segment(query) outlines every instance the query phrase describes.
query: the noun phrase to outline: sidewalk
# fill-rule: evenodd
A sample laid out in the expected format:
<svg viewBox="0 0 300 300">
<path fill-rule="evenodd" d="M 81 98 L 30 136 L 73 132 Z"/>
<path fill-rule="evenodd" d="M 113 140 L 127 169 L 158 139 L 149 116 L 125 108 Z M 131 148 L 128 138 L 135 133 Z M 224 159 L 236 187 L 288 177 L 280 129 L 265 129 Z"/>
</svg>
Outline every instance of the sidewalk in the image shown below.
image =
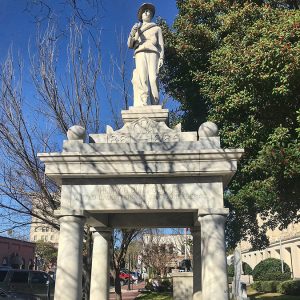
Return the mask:
<svg viewBox="0 0 300 300">
<path fill-rule="evenodd" d="M 122 286 L 122 300 L 133 300 L 140 294 L 138 291 L 139 289 L 144 288 L 145 284 L 146 283 L 142 282 L 141 283 L 130 285 L 131 289 L 132 290 L 128 291 L 128 286 Z M 115 300 L 114 287 L 110 288 L 110 293 L 109 300 Z"/>
</svg>

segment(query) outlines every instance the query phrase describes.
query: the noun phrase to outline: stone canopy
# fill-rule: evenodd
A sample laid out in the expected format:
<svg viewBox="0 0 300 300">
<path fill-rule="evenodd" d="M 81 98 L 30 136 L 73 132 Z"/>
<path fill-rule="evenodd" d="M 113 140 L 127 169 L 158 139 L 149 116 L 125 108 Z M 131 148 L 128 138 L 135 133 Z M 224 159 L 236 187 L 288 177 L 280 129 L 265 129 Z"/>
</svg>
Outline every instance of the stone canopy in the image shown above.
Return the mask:
<svg viewBox="0 0 300 300">
<path fill-rule="evenodd" d="M 55 212 L 61 223 L 57 275 L 60 280 L 56 286 L 55 299 L 81 299 L 78 285 L 81 280 L 80 266 L 67 267 L 62 257 L 69 254 L 73 260 L 81 260 L 82 235 L 84 223 L 94 227 L 100 245 L 105 250 L 100 253 L 108 253 L 108 232 L 112 228 L 179 227 L 190 227 L 194 233 L 194 299 L 211 300 L 228 300 L 224 236 L 224 223 L 229 210 L 224 207 L 223 191 L 236 171 L 238 161 L 243 153 L 243 149 L 221 149 L 217 126 L 210 122 L 203 123 L 197 132 L 182 132 L 180 124 L 171 129 L 167 126 L 168 110 L 158 105 L 139 107 L 132 107 L 122 113 L 124 126 L 117 131 L 107 125 L 106 134 L 89 134 L 89 142 L 84 142 L 85 130 L 75 125 L 69 129 L 68 140 L 64 141 L 62 153 L 41 153 L 38 158 L 45 163 L 45 173 L 61 186 L 61 208 Z M 107 277 L 92 268 L 91 299 L 107 299 Z M 98 258 L 98 262 L 107 265 L 107 257 Z M 210 274 L 218 277 L 217 282 L 211 282 Z M 61 297 L 59 291 L 68 290 L 68 294 Z M 65 272 L 75 272 L 76 276 L 68 277 Z M 210 289 L 216 291 L 212 297 L 208 294 Z M 71 252 L 70 246 L 79 250 Z M 99 288 L 98 280 L 102 282 L 102 288 Z"/>
<path fill-rule="evenodd" d="M 138 119 L 131 118 L 131 122 L 127 122 L 121 129 L 115 131 L 108 125 L 105 134 L 89 134 L 89 143 L 84 143 L 82 139 L 64 141 L 62 153 L 39 154 L 40 159 L 45 163 L 46 168 L 45 173 L 62 186 L 61 208 L 56 214 L 64 214 L 70 211 L 86 215 L 93 226 L 103 225 L 122 227 L 138 227 L 191 226 L 193 222 L 193 215 L 200 212 L 226 211 L 223 206 L 223 190 L 226 186 L 237 169 L 237 163 L 244 150 L 236 149 L 220 149 L 220 136 L 208 136 L 198 138 L 197 132 L 182 132 L 180 124 L 173 129 L 169 128 L 160 116 L 163 110 L 160 106 L 143 107 L 144 116 L 138 115 Z M 161 214 L 169 214 L 170 221 L 161 218 Z M 139 212 L 140 217 L 130 215 L 135 212 Z M 136 116 L 135 111 L 132 107 L 130 112 Z M 119 212 L 123 214 L 116 217 Z M 171 221 L 173 214 L 174 222 Z M 144 221 L 139 223 L 140 218 Z"/>
</svg>

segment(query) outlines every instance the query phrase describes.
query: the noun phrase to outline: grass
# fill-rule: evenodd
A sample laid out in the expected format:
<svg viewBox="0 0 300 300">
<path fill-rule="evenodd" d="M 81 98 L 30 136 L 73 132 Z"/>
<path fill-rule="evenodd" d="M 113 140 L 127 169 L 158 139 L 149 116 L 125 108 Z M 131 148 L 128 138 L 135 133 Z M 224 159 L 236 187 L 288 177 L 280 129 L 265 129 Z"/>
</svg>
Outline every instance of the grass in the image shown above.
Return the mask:
<svg viewBox="0 0 300 300">
<path fill-rule="evenodd" d="M 248 297 L 252 300 L 259 300 L 257 299 L 264 300 L 300 300 L 300 295 L 298 296 L 283 295 L 278 293 L 260 293 L 250 288 L 248 288 L 247 291 Z"/>
<path fill-rule="evenodd" d="M 143 294 L 138 296 L 136 299 L 139 300 L 171 300 L 173 299 L 170 293 L 162 293 L 150 292 L 152 293 Z"/>
</svg>

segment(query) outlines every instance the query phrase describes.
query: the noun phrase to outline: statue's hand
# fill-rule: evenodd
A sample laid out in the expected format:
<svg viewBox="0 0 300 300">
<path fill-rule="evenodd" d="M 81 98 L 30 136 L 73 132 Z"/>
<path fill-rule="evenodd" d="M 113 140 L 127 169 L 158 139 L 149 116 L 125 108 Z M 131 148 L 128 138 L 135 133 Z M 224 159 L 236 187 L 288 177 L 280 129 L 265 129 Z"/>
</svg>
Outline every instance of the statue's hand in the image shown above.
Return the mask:
<svg viewBox="0 0 300 300">
<path fill-rule="evenodd" d="M 163 58 L 159 58 L 158 65 L 158 72 L 162 66 L 164 61 L 163 62 Z"/>
<path fill-rule="evenodd" d="M 140 26 L 139 23 L 136 23 L 132 28 L 130 34 L 133 38 L 134 37 Z"/>
</svg>

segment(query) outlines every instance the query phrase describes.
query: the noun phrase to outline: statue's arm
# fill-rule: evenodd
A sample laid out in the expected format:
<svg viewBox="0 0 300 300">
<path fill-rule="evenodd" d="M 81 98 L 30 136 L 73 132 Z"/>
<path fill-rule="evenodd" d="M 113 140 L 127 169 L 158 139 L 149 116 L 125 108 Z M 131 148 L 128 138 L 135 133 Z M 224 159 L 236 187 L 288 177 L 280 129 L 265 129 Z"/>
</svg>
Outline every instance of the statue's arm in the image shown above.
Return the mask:
<svg viewBox="0 0 300 300">
<path fill-rule="evenodd" d="M 134 48 L 135 43 L 138 39 L 138 33 L 139 25 L 137 24 L 135 24 L 132 28 L 128 38 L 127 44 L 130 49 Z"/>
<path fill-rule="evenodd" d="M 160 54 L 158 66 L 158 69 L 160 69 L 163 64 L 164 60 L 164 44 L 162 32 L 161 28 L 159 28 L 158 33 L 158 42 L 160 46 Z"/>
</svg>

